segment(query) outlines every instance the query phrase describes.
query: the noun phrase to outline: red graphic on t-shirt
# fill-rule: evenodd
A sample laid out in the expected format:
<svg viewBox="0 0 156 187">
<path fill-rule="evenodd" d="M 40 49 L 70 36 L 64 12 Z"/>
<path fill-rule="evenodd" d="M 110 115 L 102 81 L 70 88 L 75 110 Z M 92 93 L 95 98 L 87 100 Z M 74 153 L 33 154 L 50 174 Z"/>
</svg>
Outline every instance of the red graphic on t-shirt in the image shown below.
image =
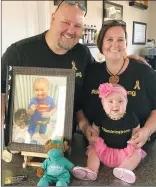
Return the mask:
<svg viewBox="0 0 156 187">
<path fill-rule="evenodd" d="M 45 104 L 41 103 L 43 104 L 38 104 L 37 106 L 37 110 L 40 112 L 44 112 L 48 111 L 48 110 L 50 106 L 50 104 L 48 103 L 43 103 Z"/>
</svg>

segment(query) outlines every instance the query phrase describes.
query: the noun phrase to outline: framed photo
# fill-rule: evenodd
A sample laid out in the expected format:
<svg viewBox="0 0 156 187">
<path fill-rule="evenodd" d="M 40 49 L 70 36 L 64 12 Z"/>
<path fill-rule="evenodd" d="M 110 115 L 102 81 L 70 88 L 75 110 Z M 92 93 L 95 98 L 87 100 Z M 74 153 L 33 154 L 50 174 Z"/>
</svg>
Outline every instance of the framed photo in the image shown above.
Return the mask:
<svg viewBox="0 0 156 187">
<path fill-rule="evenodd" d="M 122 20 L 123 18 L 123 6 L 119 4 L 114 3 L 107 1 L 103 0 L 103 22 L 109 20 L 114 20 L 114 19 L 118 20 Z"/>
<path fill-rule="evenodd" d="M 145 23 L 133 21 L 133 31 L 132 40 L 132 44 L 143 45 L 147 44 L 146 43 L 146 36 L 147 24 Z"/>
<path fill-rule="evenodd" d="M 148 8 L 148 0 L 143 1 L 141 0 L 132 0 L 129 2 L 129 6 L 134 6 L 135 7 L 143 10 Z"/>
<path fill-rule="evenodd" d="M 7 99 L 11 101 L 7 107 L 7 115 L 9 130 L 9 144 L 8 146 L 10 150 L 24 151 L 35 152 L 44 152 L 44 146 L 45 142 L 49 139 L 60 139 L 64 138 L 68 141 L 71 141 L 72 133 L 72 127 L 73 105 L 74 97 L 75 75 L 75 70 L 63 69 L 42 68 L 30 67 L 14 67 L 9 66 L 8 73 L 8 77 L 7 86 L 8 90 L 7 95 Z M 10 88 L 12 88 L 12 93 L 10 93 Z"/>
</svg>

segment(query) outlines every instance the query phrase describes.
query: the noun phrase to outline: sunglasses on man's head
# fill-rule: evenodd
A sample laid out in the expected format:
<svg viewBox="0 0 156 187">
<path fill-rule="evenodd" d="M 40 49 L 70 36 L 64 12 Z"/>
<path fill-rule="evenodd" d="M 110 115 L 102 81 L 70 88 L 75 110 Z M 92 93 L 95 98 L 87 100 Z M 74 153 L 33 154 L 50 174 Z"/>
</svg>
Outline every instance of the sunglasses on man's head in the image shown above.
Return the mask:
<svg viewBox="0 0 156 187">
<path fill-rule="evenodd" d="M 106 26 L 113 25 L 111 26 L 115 25 L 116 26 L 117 25 L 126 27 L 126 22 L 125 22 L 122 20 L 109 20 L 105 21 L 102 25 L 102 26 Z"/>
<path fill-rule="evenodd" d="M 85 14 L 84 17 L 85 17 L 87 13 L 87 9 L 85 5 L 84 4 L 85 2 L 82 3 L 81 1 L 76 1 L 68 0 L 65 0 L 61 1 L 56 10 L 57 11 L 60 6 L 63 2 L 65 2 L 71 5 L 73 5 L 78 4 L 79 8 L 83 10 L 84 12 L 85 10 Z"/>
</svg>

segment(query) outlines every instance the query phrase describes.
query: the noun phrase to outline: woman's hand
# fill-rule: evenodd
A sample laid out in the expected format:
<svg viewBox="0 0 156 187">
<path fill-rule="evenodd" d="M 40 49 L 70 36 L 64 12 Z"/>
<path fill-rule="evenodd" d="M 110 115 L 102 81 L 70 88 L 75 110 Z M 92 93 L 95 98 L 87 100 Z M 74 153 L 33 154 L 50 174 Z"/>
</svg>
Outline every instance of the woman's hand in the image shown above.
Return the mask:
<svg viewBox="0 0 156 187">
<path fill-rule="evenodd" d="M 132 138 L 126 143 L 130 143 L 134 145 L 138 148 L 140 148 L 146 143 L 149 138 L 151 133 L 150 134 L 150 130 L 146 127 L 141 127 L 143 128 L 139 128 L 135 133 L 135 134 L 132 135 Z"/>
</svg>

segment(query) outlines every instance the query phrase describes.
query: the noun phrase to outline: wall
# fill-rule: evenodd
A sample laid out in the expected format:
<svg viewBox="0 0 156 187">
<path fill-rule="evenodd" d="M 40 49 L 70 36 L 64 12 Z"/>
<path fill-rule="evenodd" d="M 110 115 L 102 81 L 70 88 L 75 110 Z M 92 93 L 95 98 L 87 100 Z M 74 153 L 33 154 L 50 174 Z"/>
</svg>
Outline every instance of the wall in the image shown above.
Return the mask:
<svg viewBox="0 0 156 187">
<path fill-rule="evenodd" d="M 140 54 L 141 49 L 145 47 L 147 45 L 132 45 L 132 35 L 133 21 L 135 21 L 147 23 L 147 27 L 146 40 L 149 38 L 155 38 L 156 40 L 156 24 L 152 24 L 155 23 L 155 18 L 156 18 L 155 14 L 156 8 L 156 2 L 154 1 L 148 1 L 148 8 L 147 10 L 143 10 L 133 7 L 129 6 L 129 2 L 127 1 L 117 1 L 117 3 L 123 5 L 123 20 L 127 23 L 128 39 L 128 53 L 131 54 Z"/>
<path fill-rule="evenodd" d="M 127 49 L 128 54 L 139 54 L 141 49 L 145 47 L 145 45 L 132 45 L 132 39 L 133 25 L 133 21 L 143 22 L 148 24 L 148 19 L 150 11 L 149 8 L 147 10 L 143 10 L 133 7 L 129 6 L 129 2 L 127 1 L 117 1 L 117 3 L 123 5 L 123 20 L 125 21 L 127 25 L 128 41 L 128 51 Z M 148 37 L 148 33 L 149 27 L 147 27 L 147 39 Z M 113 2 L 116 3 L 116 1 Z"/>
<path fill-rule="evenodd" d="M 3 54 L 8 46 L 12 43 L 21 39 L 35 35 L 42 32 L 47 28 L 49 27 L 49 10 L 49 1 L 2 1 L 2 54 Z"/>
<path fill-rule="evenodd" d="M 2 1 L 2 54 L 10 44 L 20 39 L 24 38 L 40 33 L 49 28 L 50 18 L 52 12 L 54 12 L 57 6 L 54 6 L 54 1 Z M 128 1 L 111 1 L 123 5 L 123 20 L 127 22 L 128 38 L 128 53 L 130 54 L 134 53 L 138 55 L 140 51 L 145 45 L 132 45 L 132 27 L 133 21 L 138 21 L 147 23 L 147 38 L 156 38 L 156 28 L 155 19 L 156 1 L 149 1 L 149 8 L 146 10 L 142 10 L 132 7 L 130 7 Z M 88 1 L 87 4 L 88 10 L 86 18 L 85 23 L 91 25 L 91 24 L 96 25 L 98 30 L 101 28 L 103 12 L 103 4 L 102 0 L 100 1 Z"/>
<path fill-rule="evenodd" d="M 147 33 L 146 38 L 155 38 L 156 40 L 156 23 L 153 27 L 153 23 L 155 22 L 154 18 L 155 19 L 156 2 L 152 1 L 149 1 L 149 6 L 147 10 L 143 10 L 129 6 L 129 2 L 127 1 L 110 1 L 112 2 L 123 5 L 123 20 L 127 23 L 128 39 L 128 48 L 127 50 L 128 54 L 140 54 L 140 50 L 146 46 L 144 45 L 132 45 L 132 35 L 133 21 L 137 21 L 147 23 Z M 87 9 L 88 9 L 86 18 L 85 19 L 85 23 L 88 25 L 96 25 L 98 30 L 100 30 L 102 22 L 103 10 L 103 1 L 91 1 L 91 0 L 87 2 Z M 56 5 L 55 7 L 53 2 L 51 2 L 50 12 L 51 12 L 55 11 Z"/>
<path fill-rule="evenodd" d="M 155 39 L 155 43 L 156 41 L 156 23 L 155 25 L 156 21 L 156 2 L 154 1 L 149 1 L 149 7 L 150 11 L 149 15 L 148 24 L 149 29 L 148 32 L 149 30 L 148 34 L 148 38 L 151 39 Z"/>
<path fill-rule="evenodd" d="M 7 1 L 7 2 L 2 1 L 2 54 L 6 48 L 11 43 L 17 40 L 27 37 L 27 30 L 25 26 L 26 24 L 25 19 L 26 21 L 24 7 L 24 2 L 18 2 L 18 4 L 16 3 Z M 17 10 L 21 10 L 22 11 L 17 11 Z M 16 12 L 16 14 L 13 13 Z"/>
</svg>

